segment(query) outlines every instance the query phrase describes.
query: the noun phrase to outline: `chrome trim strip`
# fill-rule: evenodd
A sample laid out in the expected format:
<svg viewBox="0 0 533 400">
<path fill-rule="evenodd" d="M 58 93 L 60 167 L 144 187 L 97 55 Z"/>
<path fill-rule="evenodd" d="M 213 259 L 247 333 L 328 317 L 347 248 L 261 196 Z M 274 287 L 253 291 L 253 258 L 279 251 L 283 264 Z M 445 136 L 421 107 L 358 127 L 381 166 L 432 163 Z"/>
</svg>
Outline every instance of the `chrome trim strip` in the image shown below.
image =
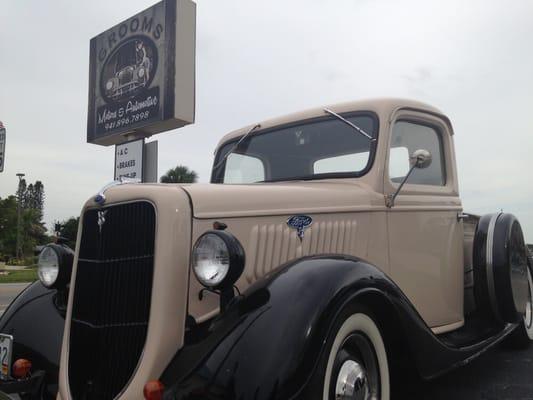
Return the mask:
<svg viewBox="0 0 533 400">
<path fill-rule="evenodd" d="M 112 324 L 106 324 L 98 325 L 94 324 L 74 318 L 71 318 L 71 320 L 89 327 L 95 329 L 111 328 L 120 327 L 128 327 L 147 326 L 148 324 L 149 323 L 141 322 L 124 323 Z"/>
<path fill-rule="evenodd" d="M 94 198 L 94 201 L 101 206 L 105 203 L 106 200 L 105 191 L 112 187 L 124 184 L 130 184 L 141 183 L 141 181 L 142 180 L 129 178 L 121 177 L 119 179 L 111 182 L 105 185 L 97 194 Z"/>
<path fill-rule="evenodd" d="M 491 218 L 489 225 L 487 234 L 486 249 L 487 280 L 489 295 L 492 308 L 494 313 L 499 320 L 501 320 L 501 316 L 498 307 L 496 299 L 495 283 L 494 279 L 493 258 L 494 232 L 497 220 L 501 213 L 495 213 Z"/>
</svg>

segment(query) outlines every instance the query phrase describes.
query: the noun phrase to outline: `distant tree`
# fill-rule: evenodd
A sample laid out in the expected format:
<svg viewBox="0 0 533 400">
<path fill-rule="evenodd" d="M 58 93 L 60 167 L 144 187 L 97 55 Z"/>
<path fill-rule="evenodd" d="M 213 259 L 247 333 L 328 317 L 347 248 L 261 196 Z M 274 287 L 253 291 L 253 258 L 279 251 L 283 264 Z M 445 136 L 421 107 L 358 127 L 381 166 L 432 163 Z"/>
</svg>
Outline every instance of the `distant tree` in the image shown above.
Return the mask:
<svg viewBox="0 0 533 400">
<path fill-rule="evenodd" d="M 45 225 L 43 221 L 44 201 L 44 186 L 40 180 L 28 185 L 25 179 L 21 179 L 15 196 L 10 196 L 4 199 L 0 199 L 0 252 L 4 258 L 11 258 L 16 257 L 16 249 L 18 214 L 18 203 L 20 200 L 21 210 L 21 245 L 23 254 L 27 256 L 32 255 L 35 246 L 47 243 L 51 239 L 47 236 Z"/>
<path fill-rule="evenodd" d="M 41 181 L 36 181 L 35 184 L 28 185 L 26 196 L 26 207 L 33 209 L 37 211 L 39 216 L 42 218 L 44 210 L 44 197 L 45 199 L 44 190 L 44 186 Z"/>
<path fill-rule="evenodd" d="M 71 217 L 61 222 L 57 222 L 61 225 L 59 233 L 61 237 L 68 239 L 66 244 L 74 250 L 76 244 L 78 227 L 79 221 L 79 217 Z"/>
<path fill-rule="evenodd" d="M 17 200 L 21 202 L 20 203 L 22 208 L 26 208 L 27 192 L 27 184 L 25 179 L 21 179 L 18 186 L 17 190 L 16 195 Z"/>
<path fill-rule="evenodd" d="M 27 185 L 26 190 L 24 196 L 24 208 L 29 209 L 33 209 L 34 207 L 34 200 L 33 202 L 34 196 L 34 185 L 31 183 Z"/>
<path fill-rule="evenodd" d="M 176 167 L 167 171 L 167 173 L 160 178 L 160 183 L 196 183 L 198 176 L 196 172 L 192 170 L 185 166 L 177 165 Z"/>
<path fill-rule="evenodd" d="M 49 238 L 46 232 L 46 228 L 41 215 L 40 211 L 33 208 L 28 208 L 22 212 L 22 244 L 23 254 L 28 255 L 32 255 L 36 245 L 41 245 L 49 242 Z"/>
<path fill-rule="evenodd" d="M 12 195 L 4 199 L 0 199 L 0 253 L 2 257 L 12 257 L 16 255 L 17 213 L 17 198 Z"/>
</svg>

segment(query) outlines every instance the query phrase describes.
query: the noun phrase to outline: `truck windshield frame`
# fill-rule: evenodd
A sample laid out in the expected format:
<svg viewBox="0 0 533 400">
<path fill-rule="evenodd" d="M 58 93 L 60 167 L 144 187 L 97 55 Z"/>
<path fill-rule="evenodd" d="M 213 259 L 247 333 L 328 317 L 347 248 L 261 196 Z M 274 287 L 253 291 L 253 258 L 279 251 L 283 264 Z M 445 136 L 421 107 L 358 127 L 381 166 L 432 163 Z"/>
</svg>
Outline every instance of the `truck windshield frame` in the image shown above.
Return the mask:
<svg viewBox="0 0 533 400">
<path fill-rule="evenodd" d="M 369 111 L 356 111 L 338 114 L 362 128 L 372 136 L 372 141 L 365 137 L 341 120 L 329 114 L 255 131 L 243 139 L 244 135 L 233 138 L 222 144 L 216 152 L 211 177 L 211 183 L 238 184 L 343 178 L 356 178 L 365 175 L 373 166 L 377 146 L 379 129 L 379 119 L 376 113 Z M 229 154 L 249 156 L 259 160 L 263 164 L 264 174 L 263 179 L 225 182 L 226 166 L 230 160 Z M 361 159 L 350 171 L 343 170 L 322 172 L 315 172 L 316 162 L 345 157 L 355 156 Z"/>
</svg>

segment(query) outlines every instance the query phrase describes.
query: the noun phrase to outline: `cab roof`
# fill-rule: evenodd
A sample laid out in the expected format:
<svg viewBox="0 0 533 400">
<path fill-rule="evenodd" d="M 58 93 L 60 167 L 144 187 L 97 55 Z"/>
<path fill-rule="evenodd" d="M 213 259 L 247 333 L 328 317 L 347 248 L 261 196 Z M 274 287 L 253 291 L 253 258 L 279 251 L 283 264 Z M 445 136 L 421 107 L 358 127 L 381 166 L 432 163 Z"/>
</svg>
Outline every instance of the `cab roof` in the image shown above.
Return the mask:
<svg viewBox="0 0 533 400">
<path fill-rule="evenodd" d="M 313 108 L 279 117 L 273 118 L 259 122 L 260 127 L 258 131 L 295 122 L 327 115 L 324 111 L 325 107 L 337 113 L 343 113 L 357 111 L 372 111 L 382 117 L 387 116 L 391 116 L 396 110 L 407 108 L 423 111 L 438 115 L 444 119 L 451 127 L 449 120 L 440 110 L 428 104 L 413 100 L 398 98 L 378 98 L 374 99 L 370 99 L 347 102 Z M 233 131 L 222 137 L 217 146 L 217 150 L 223 144 L 230 140 L 243 135 L 257 124 L 252 124 Z"/>
</svg>

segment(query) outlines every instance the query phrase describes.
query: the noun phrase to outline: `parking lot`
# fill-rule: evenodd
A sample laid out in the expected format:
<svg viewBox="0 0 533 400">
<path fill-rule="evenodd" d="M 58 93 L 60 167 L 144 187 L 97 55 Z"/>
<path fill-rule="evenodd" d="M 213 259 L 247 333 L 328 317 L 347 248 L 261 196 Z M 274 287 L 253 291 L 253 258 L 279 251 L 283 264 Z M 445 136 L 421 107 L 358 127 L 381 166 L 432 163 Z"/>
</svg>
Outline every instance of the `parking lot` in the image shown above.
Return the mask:
<svg viewBox="0 0 533 400">
<path fill-rule="evenodd" d="M 430 382 L 415 381 L 404 389 L 405 393 L 401 398 L 428 400 L 447 400 L 451 399 L 458 400 L 533 400 L 533 346 L 525 351 L 510 350 L 501 345 L 495 349 L 491 350 L 469 364 Z"/>
</svg>

